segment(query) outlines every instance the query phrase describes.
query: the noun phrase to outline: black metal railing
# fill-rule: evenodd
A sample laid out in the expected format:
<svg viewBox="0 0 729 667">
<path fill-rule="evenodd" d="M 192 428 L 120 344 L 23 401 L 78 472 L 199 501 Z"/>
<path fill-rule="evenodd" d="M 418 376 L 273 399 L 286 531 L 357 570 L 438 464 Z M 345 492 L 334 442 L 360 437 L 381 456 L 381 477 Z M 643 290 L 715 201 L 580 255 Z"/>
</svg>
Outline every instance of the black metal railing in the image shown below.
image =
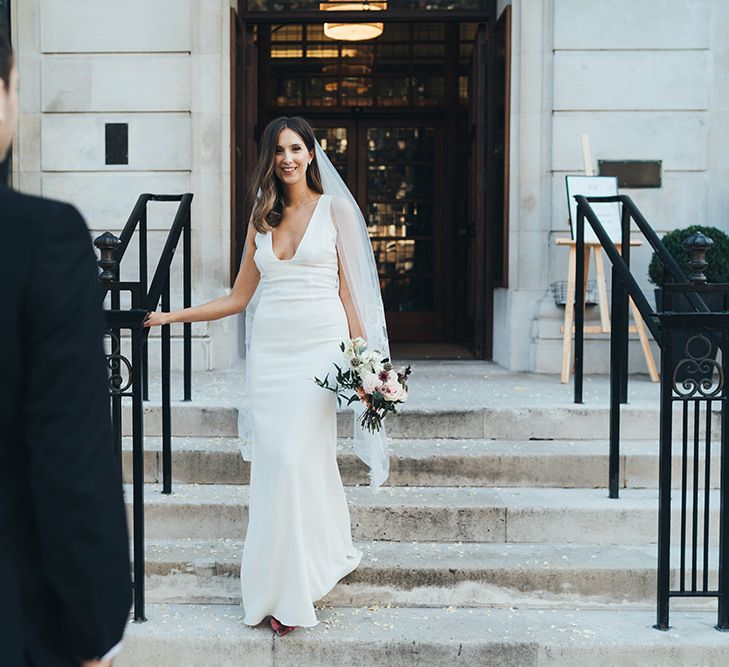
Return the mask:
<svg viewBox="0 0 729 667">
<path fill-rule="evenodd" d="M 119 238 L 107 231 L 95 239 L 94 244 L 100 251 L 99 265 L 102 271 L 99 277 L 109 301 L 109 308 L 105 310 L 108 342 L 107 358 L 114 453 L 122 466 L 122 399 L 131 398 L 132 443 L 132 525 L 133 545 L 134 621 L 145 621 L 144 582 L 144 420 L 143 401 L 149 399 L 148 329 L 142 326 L 147 312 L 156 310 L 160 302 L 164 311 L 170 310 L 170 274 L 173 257 L 181 238 L 183 249 L 182 272 L 183 307 L 191 306 L 191 203 L 193 194 L 178 195 L 141 194 Z M 172 492 L 171 401 L 170 325 L 161 327 L 162 493 L 168 494 Z M 147 215 L 149 202 L 180 202 L 159 258 L 152 280 L 148 286 L 148 234 Z M 183 400 L 191 401 L 191 324 L 185 323 L 183 330 Z M 122 260 L 136 232 L 138 242 L 138 279 L 134 281 L 120 281 Z M 125 354 L 123 331 L 128 331 L 129 352 Z M 122 308 L 122 294 L 127 294 L 127 308 Z"/>
<path fill-rule="evenodd" d="M 676 597 L 718 597 L 718 629 L 729 630 L 729 495 L 729 424 L 727 420 L 729 401 L 724 373 L 724 360 L 729 359 L 729 313 L 671 313 L 671 299 L 696 287 L 692 285 L 664 286 L 664 312 L 659 315 L 663 334 L 661 354 L 661 398 L 659 472 L 658 629 L 669 629 L 669 599 Z M 672 487 L 673 460 L 679 460 L 680 468 L 678 537 L 679 541 L 677 583 L 671 583 Z M 719 430 L 719 493 L 712 492 L 712 434 Z M 727 286 L 705 285 L 701 293 L 722 292 L 725 301 L 723 309 L 727 312 Z M 674 415 L 679 419 L 680 452 L 674 452 Z M 719 423 L 715 424 L 714 407 L 719 407 Z M 713 567 L 717 567 L 718 577 L 712 576 Z M 719 547 L 712 555 L 712 545 Z M 716 360 L 720 350 L 721 361 Z"/>
<path fill-rule="evenodd" d="M 706 267 L 705 254 L 712 242 L 699 233 L 686 240 L 692 274 L 688 279 L 629 196 L 587 197 L 577 195 L 577 240 L 574 402 L 582 403 L 584 344 L 584 226 L 587 219 L 612 264 L 612 285 L 610 359 L 610 412 L 609 497 L 619 497 L 620 405 L 627 402 L 628 360 L 628 298 L 632 299 L 661 351 L 660 372 L 659 495 L 657 593 L 657 629 L 666 630 L 669 626 L 669 602 L 674 597 L 718 598 L 718 630 L 729 630 L 729 408 L 729 398 L 724 371 L 724 361 L 729 358 L 729 284 L 707 284 L 703 271 Z M 630 239 L 632 220 L 660 259 L 668 282 L 664 285 L 662 310 L 653 310 L 630 270 Z M 616 202 L 622 205 L 620 251 L 612 241 L 589 203 Z M 672 471 L 675 458 L 680 466 L 678 528 L 680 544 L 673 554 L 678 563 L 676 584 L 672 582 Z M 719 478 L 717 491 L 713 490 L 716 475 L 712 476 L 712 435 L 719 431 Z M 674 454 L 674 420 L 681 422 L 681 454 Z M 723 304 L 713 313 L 707 304 L 709 294 L 720 294 Z M 713 422 L 715 407 L 719 411 L 718 429 Z M 679 300 L 689 312 L 677 312 Z"/>
</svg>

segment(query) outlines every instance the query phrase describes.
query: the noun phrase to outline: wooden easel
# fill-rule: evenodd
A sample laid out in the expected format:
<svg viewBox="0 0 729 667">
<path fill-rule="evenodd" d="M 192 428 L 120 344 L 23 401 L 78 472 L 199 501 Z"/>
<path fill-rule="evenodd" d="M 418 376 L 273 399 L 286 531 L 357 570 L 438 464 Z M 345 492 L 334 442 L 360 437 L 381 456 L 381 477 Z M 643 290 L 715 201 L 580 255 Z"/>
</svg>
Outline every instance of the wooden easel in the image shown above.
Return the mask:
<svg viewBox="0 0 729 667">
<path fill-rule="evenodd" d="M 576 241 L 565 238 L 556 239 L 556 244 L 560 246 L 570 246 L 564 324 L 562 328 L 563 336 L 563 352 L 561 382 L 568 383 L 571 366 L 572 337 L 574 330 L 574 309 L 576 290 Z M 600 316 L 600 325 L 584 326 L 584 333 L 610 333 L 610 327 L 606 280 L 600 244 L 586 242 L 584 251 L 585 255 L 585 286 L 589 270 L 590 253 L 594 253 L 598 294 L 598 305 Z M 629 327 L 629 332 L 638 334 L 647 365 L 651 381 L 658 382 L 659 376 L 650 346 L 646 327 L 632 299 L 628 300 L 635 324 Z M 631 247 L 643 245 L 641 241 L 635 240 L 630 242 Z M 617 249 L 621 249 L 620 244 L 616 244 Z"/>
<path fill-rule="evenodd" d="M 564 385 L 568 382 L 571 366 L 572 337 L 574 330 L 574 309 L 576 290 L 576 241 L 570 238 L 556 239 L 556 245 L 569 247 L 568 272 L 564 324 L 562 328 L 563 336 L 563 351 L 561 380 Z M 584 333 L 610 333 L 610 325 L 606 281 L 601 244 L 597 242 L 585 242 L 584 255 L 584 282 L 586 286 L 589 270 L 590 253 L 594 254 L 600 319 L 600 325 L 584 326 Z M 629 303 L 635 325 L 629 327 L 629 332 L 638 334 L 652 383 L 658 382 L 659 376 L 650 346 L 646 327 L 633 300 L 629 298 Z M 587 135 L 582 135 L 583 156 L 585 164 L 585 173 L 589 176 L 593 175 L 589 150 L 589 141 Z M 641 246 L 643 241 L 631 240 L 630 246 Z M 616 244 L 617 249 L 621 249 L 620 244 Z"/>
</svg>

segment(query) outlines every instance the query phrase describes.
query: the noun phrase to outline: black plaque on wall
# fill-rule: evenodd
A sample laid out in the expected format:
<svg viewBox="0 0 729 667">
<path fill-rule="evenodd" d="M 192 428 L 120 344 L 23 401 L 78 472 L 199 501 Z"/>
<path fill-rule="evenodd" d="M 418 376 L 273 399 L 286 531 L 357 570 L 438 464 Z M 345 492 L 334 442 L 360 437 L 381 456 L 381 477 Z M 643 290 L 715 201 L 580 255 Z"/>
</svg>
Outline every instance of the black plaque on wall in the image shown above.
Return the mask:
<svg viewBox="0 0 729 667">
<path fill-rule="evenodd" d="M 624 160 L 620 161 L 608 160 L 598 160 L 599 176 L 614 176 L 618 178 L 618 187 L 623 188 L 661 188 L 661 178 L 662 160 Z"/>
<path fill-rule="evenodd" d="M 107 123 L 105 126 L 105 161 L 106 165 L 124 165 L 128 164 L 128 123 Z"/>
</svg>

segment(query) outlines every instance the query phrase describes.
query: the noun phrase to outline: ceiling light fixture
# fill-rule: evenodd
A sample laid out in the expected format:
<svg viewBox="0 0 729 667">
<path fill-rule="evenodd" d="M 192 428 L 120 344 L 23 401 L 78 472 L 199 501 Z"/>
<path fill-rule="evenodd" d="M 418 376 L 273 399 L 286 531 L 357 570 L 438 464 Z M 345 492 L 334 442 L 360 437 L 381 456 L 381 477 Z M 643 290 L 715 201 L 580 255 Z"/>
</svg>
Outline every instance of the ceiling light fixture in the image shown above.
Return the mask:
<svg viewBox="0 0 729 667">
<path fill-rule="evenodd" d="M 329 38 L 342 41 L 359 41 L 371 39 L 378 37 L 383 33 L 384 24 L 379 22 L 338 23 L 331 22 L 324 22 L 324 34 Z M 365 0 L 361 2 L 320 2 L 320 10 L 325 11 L 379 11 L 387 9 L 387 1 L 376 2 Z"/>
</svg>

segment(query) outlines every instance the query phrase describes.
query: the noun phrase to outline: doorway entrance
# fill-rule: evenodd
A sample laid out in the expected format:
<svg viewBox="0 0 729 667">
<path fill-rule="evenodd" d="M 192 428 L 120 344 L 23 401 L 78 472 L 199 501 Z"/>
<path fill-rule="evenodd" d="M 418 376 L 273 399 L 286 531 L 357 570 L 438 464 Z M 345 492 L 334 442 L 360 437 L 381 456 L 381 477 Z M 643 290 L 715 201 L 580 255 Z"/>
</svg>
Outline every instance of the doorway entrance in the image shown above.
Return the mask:
<svg viewBox="0 0 729 667">
<path fill-rule="evenodd" d="M 312 119 L 317 139 L 339 171 L 364 212 L 378 267 L 390 338 L 394 342 L 412 341 L 425 342 L 440 341 L 443 337 L 443 256 L 435 250 L 441 246 L 443 208 L 442 175 L 443 130 L 437 119 L 410 118 L 386 119 L 363 118 L 352 120 L 334 117 Z"/>
<path fill-rule="evenodd" d="M 471 177 L 470 171 L 488 164 L 485 68 L 478 71 L 482 82 L 470 83 L 475 69 L 473 51 L 479 34 L 488 36 L 488 25 L 470 21 L 387 21 L 382 36 L 362 42 L 335 41 L 323 35 L 323 20 L 304 21 L 302 12 L 290 23 L 275 19 L 237 22 L 234 109 L 237 154 L 235 167 L 239 205 L 245 193 L 242 175 L 250 170 L 257 156 L 257 140 L 266 124 L 277 115 L 302 115 L 310 121 L 321 145 L 339 171 L 364 213 L 378 266 L 390 341 L 431 356 L 490 357 L 491 308 L 482 301 L 489 290 L 485 231 L 486 208 L 483 204 L 488 179 Z M 236 213 L 234 246 L 239 259 L 248 211 Z M 479 109 L 473 110 L 473 87 L 479 87 Z M 483 142 L 483 150 L 473 144 Z"/>
</svg>

